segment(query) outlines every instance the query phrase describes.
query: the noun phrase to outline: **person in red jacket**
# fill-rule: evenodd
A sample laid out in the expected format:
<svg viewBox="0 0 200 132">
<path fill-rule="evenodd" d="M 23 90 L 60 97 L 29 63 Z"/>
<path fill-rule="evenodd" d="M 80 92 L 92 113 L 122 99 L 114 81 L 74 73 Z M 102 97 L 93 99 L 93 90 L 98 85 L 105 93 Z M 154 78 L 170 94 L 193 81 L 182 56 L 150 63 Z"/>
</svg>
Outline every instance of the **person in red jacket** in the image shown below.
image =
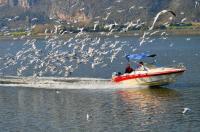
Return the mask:
<svg viewBox="0 0 200 132">
<path fill-rule="evenodd" d="M 128 64 L 125 70 L 125 73 L 131 73 L 133 70 L 133 68 L 131 68 L 130 64 Z"/>
</svg>

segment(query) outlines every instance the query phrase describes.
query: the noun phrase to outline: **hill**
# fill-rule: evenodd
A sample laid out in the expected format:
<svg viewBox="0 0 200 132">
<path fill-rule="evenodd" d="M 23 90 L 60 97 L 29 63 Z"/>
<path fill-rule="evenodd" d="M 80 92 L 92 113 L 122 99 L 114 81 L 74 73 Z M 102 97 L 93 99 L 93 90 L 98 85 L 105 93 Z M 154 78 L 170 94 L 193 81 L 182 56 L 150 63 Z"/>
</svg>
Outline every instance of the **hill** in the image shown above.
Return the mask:
<svg viewBox="0 0 200 132">
<path fill-rule="evenodd" d="M 59 19 L 67 23 L 90 24 L 98 20 L 101 23 L 112 23 L 116 22 L 122 24 L 128 21 L 132 21 L 135 22 L 139 20 L 149 23 L 153 21 L 153 19 L 158 12 L 164 9 L 168 9 L 173 11 L 178 15 L 174 21 L 175 22 L 179 22 L 185 18 L 185 22 L 196 22 L 200 21 L 200 1 L 196 0 L 135 0 L 0 0 L 0 26 L 8 25 L 7 19 L 13 19 L 17 17 L 15 20 L 15 24 L 9 22 L 9 26 L 13 26 L 18 22 L 17 26 L 22 25 L 27 25 L 31 23 L 50 23 L 54 19 Z M 165 15 L 164 17 L 165 20 L 165 17 L 169 18 L 169 15 Z M 164 18 L 162 17 L 161 20 Z"/>
</svg>

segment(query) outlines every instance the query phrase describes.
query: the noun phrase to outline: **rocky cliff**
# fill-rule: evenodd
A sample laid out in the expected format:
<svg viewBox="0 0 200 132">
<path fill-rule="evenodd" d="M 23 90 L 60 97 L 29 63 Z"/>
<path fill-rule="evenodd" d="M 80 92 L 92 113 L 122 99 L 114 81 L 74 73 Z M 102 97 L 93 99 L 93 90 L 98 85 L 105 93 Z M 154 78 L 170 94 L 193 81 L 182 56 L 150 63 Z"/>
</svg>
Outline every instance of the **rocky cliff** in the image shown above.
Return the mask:
<svg viewBox="0 0 200 132">
<path fill-rule="evenodd" d="M 36 4 L 38 1 L 39 0 L 0 0 L 0 4 L 1 6 L 5 6 L 6 5 L 11 7 L 18 6 L 22 8 L 28 9 L 32 6 Z"/>
<path fill-rule="evenodd" d="M 87 24 L 94 21 L 98 20 L 104 23 L 111 23 L 115 22 L 122 23 L 129 21 L 138 21 L 138 19 L 145 21 L 152 21 L 153 17 L 160 11 L 164 9 L 169 9 L 174 11 L 177 15 L 176 21 L 180 21 L 184 18 L 188 21 L 199 21 L 200 15 L 200 0 L 0 0 L 0 18 L 10 17 L 14 17 L 15 15 L 22 16 L 21 18 L 26 18 L 23 16 L 35 17 L 39 17 L 39 20 L 43 21 L 48 21 L 48 18 L 57 18 L 67 22 L 83 23 Z"/>
</svg>

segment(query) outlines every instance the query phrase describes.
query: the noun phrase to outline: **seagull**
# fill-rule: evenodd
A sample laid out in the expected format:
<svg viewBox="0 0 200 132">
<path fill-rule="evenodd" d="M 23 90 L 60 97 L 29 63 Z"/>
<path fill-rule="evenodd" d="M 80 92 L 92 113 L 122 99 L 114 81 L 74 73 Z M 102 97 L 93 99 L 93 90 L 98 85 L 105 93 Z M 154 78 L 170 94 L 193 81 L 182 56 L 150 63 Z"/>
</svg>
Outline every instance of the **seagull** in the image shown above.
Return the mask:
<svg viewBox="0 0 200 132">
<path fill-rule="evenodd" d="M 191 111 L 191 109 L 186 107 L 185 109 L 184 107 L 184 111 L 183 109 L 182 114 L 184 114 L 190 111 Z"/>
<path fill-rule="evenodd" d="M 101 18 L 104 20 L 107 20 L 111 13 L 112 12 L 108 12 L 105 18 Z"/>
<path fill-rule="evenodd" d="M 74 2 L 76 3 L 71 6 L 72 8 L 76 6 L 79 2 Z"/>
<path fill-rule="evenodd" d="M 131 27 L 137 26 L 139 24 L 137 23 L 138 24 L 133 24 L 132 20 L 131 22 L 126 23 L 125 25 L 127 25 L 126 29 L 125 27 L 125 31 L 129 31 L 127 30 Z"/>
<path fill-rule="evenodd" d="M 81 8 L 80 11 L 86 10 L 85 9 L 85 8 Z"/>
<path fill-rule="evenodd" d="M 183 18 L 181 21 L 181 23 L 185 22 L 187 19 L 188 18 Z"/>
<path fill-rule="evenodd" d="M 61 92 L 57 90 L 56 89 L 56 93 L 59 94 Z"/>
<path fill-rule="evenodd" d="M 157 33 L 159 33 L 159 31 L 155 31 L 151 33 L 150 36 L 155 35 Z"/>
<path fill-rule="evenodd" d="M 19 18 L 19 16 L 15 16 L 14 18 L 15 20 Z"/>
<path fill-rule="evenodd" d="M 7 21 L 12 21 L 12 19 L 11 18 L 7 18 Z"/>
<path fill-rule="evenodd" d="M 161 36 L 168 35 L 166 32 L 162 32 L 161 35 Z"/>
<path fill-rule="evenodd" d="M 199 5 L 199 1 L 195 1 L 195 7 L 196 9 Z"/>
<path fill-rule="evenodd" d="M 156 17 L 155 17 L 152 25 L 149 29 L 149 30 L 153 30 L 155 24 L 160 15 L 164 14 L 168 12 L 172 14 L 172 15 L 176 17 L 176 15 L 173 11 L 169 10 L 164 10 L 160 11 L 159 13 L 157 13 Z"/>
<path fill-rule="evenodd" d="M 145 7 L 141 6 L 140 5 L 139 9 L 143 9 Z"/>
<path fill-rule="evenodd" d="M 93 30 L 96 30 L 97 25 L 98 27 L 99 21 L 96 21 L 94 22 L 94 26 Z"/>
<path fill-rule="evenodd" d="M 38 19 L 39 18 L 35 18 L 31 19 L 31 21 L 37 21 Z"/>
<path fill-rule="evenodd" d="M 121 13 L 125 11 L 125 9 L 121 9 L 123 10 L 117 10 L 118 13 Z"/>
<path fill-rule="evenodd" d="M 114 2 L 118 3 L 122 2 L 122 0 L 117 0 Z"/>
<path fill-rule="evenodd" d="M 114 6 L 111 6 L 107 8 L 104 10 L 109 10 Z"/>
<path fill-rule="evenodd" d="M 172 42 L 169 46 L 169 47 L 173 47 L 174 45 Z"/>
<path fill-rule="evenodd" d="M 90 117 L 88 113 L 87 112 L 86 117 L 86 118 L 88 122 Z"/>
<path fill-rule="evenodd" d="M 134 6 L 132 6 L 129 8 L 129 12 L 130 11 L 136 7 Z"/>
<path fill-rule="evenodd" d="M 85 27 L 79 28 L 78 26 L 77 30 L 80 30 L 78 31 L 83 32 L 84 28 Z"/>
<path fill-rule="evenodd" d="M 192 39 L 190 38 L 186 38 L 187 41 L 190 41 Z"/>
<path fill-rule="evenodd" d="M 109 30 L 110 31 L 114 25 L 115 24 L 107 24 L 109 25 L 105 25 L 104 28 L 108 28 Z"/>
</svg>

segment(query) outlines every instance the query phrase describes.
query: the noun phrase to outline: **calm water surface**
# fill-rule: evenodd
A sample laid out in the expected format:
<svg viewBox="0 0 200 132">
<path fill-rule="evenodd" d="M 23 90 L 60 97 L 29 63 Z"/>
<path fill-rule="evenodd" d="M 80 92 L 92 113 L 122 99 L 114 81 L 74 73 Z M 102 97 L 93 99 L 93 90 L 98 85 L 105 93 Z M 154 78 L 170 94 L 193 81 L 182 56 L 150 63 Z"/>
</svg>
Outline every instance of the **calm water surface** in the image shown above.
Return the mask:
<svg viewBox="0 0 200 132">
<path fill-rule="evenodd" d="M 151 88 L 120 90 L 113 89 L 107 90 L 81 89 L 77 90 L 69 89 L 40 89 L 21 87 L 6 87 L 0 86 L 0 131 L 5 132 L 17 132 L 46 131 L 50 132 L 61 131 L 67 131 L 77 132 L 81 131 L 92 132 L 120 132 L 125 131 L 130 132 L 135 131 L 170 132 L 168 131 L 199 132 L 200 130 L 200 107 L 199 103 L 200 97 L 200 82 L 199 71 L 200 63 L 199 59 L 200 53 L 200 37 L 196 36 L 191 37 L 190 42 L 185 39 L 187 36 L 181 37 L 171 37 L 166 41 L 161 40 L 151 44 L 145 45 L 140 47 L 138 52 L 147 51 L 158 54 L 157 61 L 159 65 L 169 65 L 181 62 L 187 67 L 187 71 L 179 79 L 176 83 L 163 88 Z M 118 64 L 116 60 L 110 68 L 91 71 L 89 70 L 82 72 L 77 71 L 72 75 L 77 76 L 81 76 L 85 75 L 93 77 L 109 78 L 113 71 L 123 70 L 124 66 L 123 64 Z M 11 45 L 11 41 L 0 40 L 0 55 L 3 56 Z M 14 51 L 20 49 L 20 40 L 18 44 L 14 44 L 8 51 Z M 126 37 L 121 38 L 130 42 L 135 42 L 134 38 Z M 185 107 L 192 109 L 183 115 L 182 112 Z M 7 71 L 6 74 L 10 75 L 14 75 L 14 68 L 13 70 Z"/>
</svg>

